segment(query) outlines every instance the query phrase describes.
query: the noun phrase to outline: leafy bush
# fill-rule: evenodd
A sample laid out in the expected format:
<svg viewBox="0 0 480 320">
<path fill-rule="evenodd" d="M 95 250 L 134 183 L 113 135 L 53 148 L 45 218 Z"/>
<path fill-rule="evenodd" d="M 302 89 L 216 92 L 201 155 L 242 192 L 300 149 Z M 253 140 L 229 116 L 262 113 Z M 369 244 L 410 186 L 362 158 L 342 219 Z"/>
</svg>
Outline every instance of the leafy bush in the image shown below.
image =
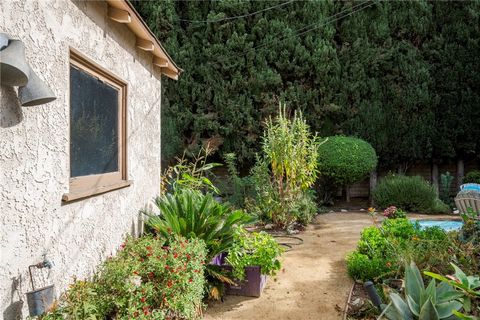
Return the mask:
<svg viewBox="0 0 480 320">
<path fill-rule="evenodd" d="M 457 252 L 459 258 L 467 257 L 470 253 L 464 252 L 452 242 L 452 240 L 443 229 L 436 227 L 421 229 L 418 223 L 413 223 L 405 218 L 399 218 L 395 219 L 385 219 L 380 227 L 374 226 L 368 227 L 362 230 L 360 239 L 357 245 L 357 249 L 354 253 L 362 256 L 357 256 L 350 254 L 347 258 L 347 269 L 349 273 L 359 279 L 381 280 L 388 276 L 393 276 L 401 271 L 404 265 L 412 260 L 417 261 L 420 267 L 434 267 L 436 271 L 448 268 L 448 259 L 451 258 L 451 252 Z M 382 262 L 388 264 L 388 266 L 383 266 Z M 380 268 L 375 273 L 375 267 Z M 354 259 L 359 261 L 350 261 Z M 463 265 L 469 262 L 465 261 Z M 364 272 L 361 268 L 365 268 Z"/>
<path fill-rule="evenodd" d="M 467 173 L 463 179 L 463 183 L 475 183 L 480 184 L 480 170 L 472 170 Z"/>
<path fill-rule="evenodd" d="M 369 256 L 369 257 L 380 256 L 386 256 L 389 244 L 388 240 L 385 235 L 380 228 L 375 226 L 371 226 L 366 228 L 362 230 L 360 239 L 357 245 L 358 252 Z"/>
<path fill-rule="evenodd" d="M 384 275 L 391 274 L 393 270 L 393 264 L 387 260 L 381 257 L 375 257 L 371 258 L 368 256 L 356 251 L 351 253 L 347 257 L 347 271 L 350 277 L 356 280 L 366 281 L 369 280 L 375 280 L 380 277 Z"/>
<path fill-rule="evenodd" d="M 267 275 L 273 275 L 280 269 L 281 265 L 278 259 L 283 252 L 283 250 L 273 237 L 264 232 L 256 233 L 258 232 L 250 233 L 242 228 L 238 228 L 235 234 L 235 239 L 234 244 L 228 253 L 226 260 L 233 268 L 233 273 L 236 278 L 242 280 L 245 278 L 245 266 L 261 266 L 261 273 Z"/>
<path fill-rule="evenodd" d="M 322 184 L 326 184 L 328 186 L 323 186 L 325 190 L 330 186 L 335 188 L 352 184 L 368 176 L 377 166 L 377 156 L 372 146 L 364 140 L 352 137 L 340 136 L 329 137 L 326 142 L 319 146 L 318 153 L 318 169 Z"/>
<path fill-rule="evenodd" d="M 422 177 L 416 176 L 390 175 L 381 180 L 380 182 L 373 191 L 373 198 L 376 204 L 382 207 L 387 207 L 393 205 L 400 207 L 408 211 L 412 211 L 422 213 L 427 213 L 432 211 L 441 209 L 440 200 L 438 200 L 435 189 L 426 181 Z"/>
<path fill-rule="evenodd" d="M 310 189 L 297 195 L 294 201 L 289 202 L 287 207 L 289 212 L 294 219 L 296 221 L 304 225 L 310 223 L 318 211 L 315 192 L 315 191 Z"/>
<path fill-rule="evenodd" d="M 415 236 L 417 236 L 421 233 L 419 225 L 415 223 L 410 222 L 407 218 L 399 218 L 397 219 L 386 219 L 383 223 L 381 228 L 386 238 L 392 238 L 404 240 L 408 240 Z"/>
<path fill-rule="evenodd" d="M 128 238 L 116 257 L 110 258 L 102 265 L 91 281 L 76 281 L 62 297 L 59 306 L 43 319 L 105 319 L 114 317 L 116 319 L 155 319 L 160 320 L 173 318 L 178 319 L 198 319 L 201 313 L 204 282 L 204 261 L 206 253 L 204 243 L 199 240 L 187 240 L 181 237 L 170 238 L 167 247 L 164 239 L 148 236 L 138 239 Z"/>
<path fill-rule="evenodd" d="M 160 211 L 160 215 L 156 216 L 151 213 L 146 213 L 149 217 L 146 224 L 159 234 L 168 237 L 171 233 L 183 236 L 189 239 L 197 238 L 201 239 L 205 242 L 207 250 L 207 259 L 211 259 L 217 254 L 228 251 L 233 244 L 234 228 L 253 221 L 252 217 L 240 210 L 234 210 L 226 204 L 222 204 L 216 201 L 211 194 L 204 194 L 195 190 L 185 189 L 179 191 L 174 194 L 168 194 L 155 198 L 155 203 Z"/>
</svg>

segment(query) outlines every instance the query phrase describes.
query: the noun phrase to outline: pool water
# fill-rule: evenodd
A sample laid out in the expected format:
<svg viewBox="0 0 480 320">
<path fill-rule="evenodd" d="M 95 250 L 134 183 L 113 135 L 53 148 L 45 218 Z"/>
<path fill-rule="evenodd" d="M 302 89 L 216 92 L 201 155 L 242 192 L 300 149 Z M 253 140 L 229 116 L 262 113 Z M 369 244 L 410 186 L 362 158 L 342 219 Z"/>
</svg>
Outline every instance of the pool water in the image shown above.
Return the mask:
<svg viewBox="0 0 480 320">
<path fill-rule="evenodd" d="M 452 231 L 461 229 L 463 222 L 461 221 L 438 220 L 410 220 L 413 222 L 418 221 L 419 224 L 422 229 L 429 227 L 439 227 L 445 230 L 446 231 Z"/>
</svg>

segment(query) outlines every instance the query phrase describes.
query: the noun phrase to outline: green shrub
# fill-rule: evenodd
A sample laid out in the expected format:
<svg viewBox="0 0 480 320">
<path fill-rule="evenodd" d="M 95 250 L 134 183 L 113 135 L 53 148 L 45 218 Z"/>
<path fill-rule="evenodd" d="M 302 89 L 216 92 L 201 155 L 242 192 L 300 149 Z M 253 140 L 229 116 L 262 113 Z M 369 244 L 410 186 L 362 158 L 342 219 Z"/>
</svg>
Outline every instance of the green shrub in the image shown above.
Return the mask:
<svg viewBox="0 0 480 320">
<path fill-rule="evenodd" d="M 147 236 L 139 239 L 128 238 L 116 257 L 110 258 L 102 265 L 91 281 L 76 281 L 62 297 L 58 306 L 44 319 L 107 319 L 111 318 L 120 319 L 153 319 L 160 320 L 173 318 L 178 319 L 198 319 L 201 313 L 204 282 L 204 261 L 206 253 L 204 243 L 199 240 L 187 240 L 181 237 L 171 238 L 167 247 L 164 239 Z"/>
<path fill-rule="evenodd" d="M 393 205 L 404 209 L 408 211 L 423 213 L 427 213 L 436 208 L 440 204 L 436 203 L 437 197 L 435 189 L 426 181 L 422 177 L 416 176 L 390 175 L 381 180 L 380 182 L 373 191 L 373 199 L 378 206 L 385 208 Z"/>
<path fill-rule="evenodd" d="M 267 275 L 273 275 L 280 269 L 281 265 L 278 259 L 283 252 L 283 250 L 271 235 L 264 232 L 256 233 L 258 232 L 250 233 L 242 228 L 238 228 L 235 234 L 235 239 L 234 244 L 228 253 L 226 260 L 233 268 L 233 273 L 236 278 L 242 280 L 245 278 L 245 267 L 250 266 L 261 266 L 261 273 Z"/>
<path fill-rule="evenodd" d="M 385 237 L 406 240 L 408 240 L 420 233 L 420 228 L 418 223 L 411 223 L 408 219 L 404 218 L 399 218 L 397 219 L 387 219 L 383 221 L 382 225 L 382 229 L 384 233 Z"/>
<path fill-rule="evenodd" d="M 381 229 L 375 226 L 371 226 L 366 228 L 362 230 L 360 239 L 357 245 L 358 252 L 369 256 L 369 257 L 380 256 L 384 256 L 388 249 L 388 241 Z"/>
<path fill-rule="evenodd" d="M 370 280 L 375 280 L 380 277 L 385 276 L 392 273 L 394 269 L 394 264 L 387 260 L 381 257 L 375 257 L 371 258 L 364 254 L 358 252 L 354 252 L 347 255 L 347 271 L 349 276 L 355 280 L 365 281 Z"/>
<path fill-rule="evenodd" d="M 146 224 L 159 234 L 168 237 L 171 233 L 185 237 L 189 239 L 197 238 L 201 239 L 205 242 L 207 249 L 207 260 L 222 252 L 227 252 L 233 243 L 234 230 L 236 226 L 243 225 L 253 221 L 252 217 L 240 210 L 234 210 L 227 205 L 217 202 L 210 193 L 205 195 L 196 190 L 182 189 L 173 194 L 168 194 L 156 198 L 155 203 L 162 214 L 157 216 L 150 213 L 146 213 L 149 217 Z"/>
<path fill-rule="evenodd" d="M 321 179 L 321 183 L 330 185 L 334 187 L 346 186 L 356 182 L 368 176 L 377 166 L 377 156 L 372 146 L 364 140 L 352 137 L 340 136 L 329 137 L 327 141 L 319 146 L 318 157 L 318 168 Z"/>
<path fill-rule="evenodd" d="M 463 179 L 463 183 L 475 183 L 480 184 L 480 170 L 472 170 L 467 173 Z"/>
<path fill-rule="evenodd" d="M 435 199 L 433 207 L 429 210 L 429 213 L 446 214 L 452 213 L 451 212 L 451 207 L 445 203 L 441 200 L 437 198 L 438 199 Z"/>
<path fill-rule="evenodd" d="M 298 222 L 304 225 L 306 225 L 311 222 L 313 218 L 317 213 L 318 209 L 316 201 L 316 198 L 314 190 L 307 190 L 297 195 L 296 199 L 288 204 L 288 209 L 293 218 Z"/>
</svg>

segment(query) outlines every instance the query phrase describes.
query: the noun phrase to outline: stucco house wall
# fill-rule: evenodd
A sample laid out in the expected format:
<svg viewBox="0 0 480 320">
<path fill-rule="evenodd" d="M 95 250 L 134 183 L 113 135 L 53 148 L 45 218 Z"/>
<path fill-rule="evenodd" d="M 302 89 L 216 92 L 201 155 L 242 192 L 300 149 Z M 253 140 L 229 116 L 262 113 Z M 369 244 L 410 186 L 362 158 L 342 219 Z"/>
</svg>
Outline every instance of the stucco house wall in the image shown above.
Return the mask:
<svg viewBox="0 0 480 320">
<path fill-rule="evenodd" d="M 139 211 L 158 193 L 160 173 L 160 128 L 161 78 L 159 69 L 152 65 L 152 56 L 135 47 L 135 35 L 125 26 L 108 19 L 106 2 L 58 0 L 9 0 L 0 2 L 0 31 L 25 42 L 27 62 L 55 92 L 58 99 L 48 104 L 32 107 L 20 107 L 15 88 L 0 86 L 0 313 L 4 319 L 23 319 L 28 315 L 25 293 L 31 290 L 27 266 L 40 262 L 44 253 L 55 263 L 53 269 L 36 271 L 36 287 L 55 283 L 57 295 L 71 282 L 74 276 L 81 278 L 90 275 L 99 263 L 117 250 L 126 234 L 137 232 Z M 128 83 L 127 104 L 127 180 L 134 180 L 131 186 L 71 203 L 62 203 L 62 195 L 69 191 L 69 47 L 79 51 Z"/>
</svg>

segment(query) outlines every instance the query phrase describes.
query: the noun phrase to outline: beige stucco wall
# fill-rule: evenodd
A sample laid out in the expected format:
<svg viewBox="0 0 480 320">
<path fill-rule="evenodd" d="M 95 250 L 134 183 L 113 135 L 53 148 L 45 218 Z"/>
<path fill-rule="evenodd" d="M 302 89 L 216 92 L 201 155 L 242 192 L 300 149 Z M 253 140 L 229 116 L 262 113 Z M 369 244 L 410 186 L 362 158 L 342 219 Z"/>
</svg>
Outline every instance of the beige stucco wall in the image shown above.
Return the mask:
<svg viewBox="0 0 480 320">
<path fill-rule="evenodd" d="M 87 277 L 102 260 L 116 251 L 127 233 L 136 232 L 138 224 L 138 212 L 158 192 L 160 171 L 160 99 L 161 87 L 159 70 L 151 64 L 151 55 L 135 48 L 135 36 L 124 26 L 108 19 L 106 15 L 107 5 L 102 2 L 79 2 L 67 0 L 0 0 L 0 32 L 5 32 L 25 43 L 27 62 L 54 91 L 58 98 L 52 103 L 34 107 L 20 107 L 16 95 L 16 88 L 0 87 L 0 315 L 5 319 L 23 319 L 28 315 L 25 292 L 31 290 L 27 266 L 41 261 L 43 252 L 55 265 L 51 271 L 37 272 L 37 286 L 54 283 L 59 294 L 74 277 Z M 128 82 L 128 179 L 135 181 L 132 186 L 69 204 L 62 204 L 61 197 L 69 188 L 69 48 L 74 48 Z"/>
</svg>

